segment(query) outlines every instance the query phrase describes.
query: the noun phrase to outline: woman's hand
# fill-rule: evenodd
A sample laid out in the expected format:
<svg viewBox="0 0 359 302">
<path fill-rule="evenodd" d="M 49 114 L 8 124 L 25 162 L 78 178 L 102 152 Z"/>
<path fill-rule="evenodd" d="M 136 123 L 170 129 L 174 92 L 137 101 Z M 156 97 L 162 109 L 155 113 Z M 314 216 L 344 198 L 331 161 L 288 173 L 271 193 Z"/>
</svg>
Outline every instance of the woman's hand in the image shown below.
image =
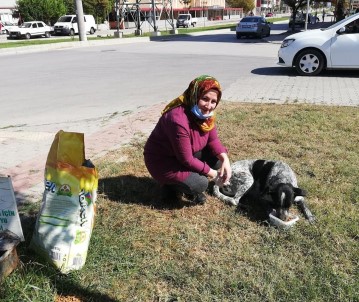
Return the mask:
<svg viewBox="0 0 359 302">
<path fill-rule="evenodd" d="M 210 169 L 210 170 L 207 175 L 210 179 L 214 179 L 218 176 L 218 172 L 216 170 Z"/>
<path fill-rule="evenodd" d="M 221 153 L 218 157 L 222 162 L 221 168 L 219 170 L 219 176 L 221 179 L 224 185 L 228 185 L 231 177 L 232 171 L 229 159 L 227 154 L 225 153 Z"/>
</svg>

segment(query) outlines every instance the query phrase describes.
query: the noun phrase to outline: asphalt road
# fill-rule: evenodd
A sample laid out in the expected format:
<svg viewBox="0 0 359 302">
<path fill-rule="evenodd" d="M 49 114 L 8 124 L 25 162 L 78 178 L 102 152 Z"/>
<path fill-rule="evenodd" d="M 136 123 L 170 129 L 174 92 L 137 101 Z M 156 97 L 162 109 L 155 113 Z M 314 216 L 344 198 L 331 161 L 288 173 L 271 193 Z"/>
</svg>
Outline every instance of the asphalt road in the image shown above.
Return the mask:
<svg viewBox="0 0 359 302">
<path fill-rule="evenodd" d="M 85 132 L 87 153 L 93 159 L 129 140 L 138 131 L 150 132 L 164 103 L 179 95 L 193 78 L 201 74 L 208 74 L 216 77 L 224 87 L 223 99 L 228 101 L 281 103 L 294 102 L 351 106 L 356 110 L 359 103 L 358 71 L 328 71 L 316 78 L 298 77 L 294 70 L 277 66 L 277 52 L 287 31 L 279 26 L 269 39 L 235 39 L 235 33 L 228 30 L 195 34 L 190 36 L 161 37 L 151 39 L 141 38 L 132 43 L 121 43 L 78 48 L 44 49 L 39 52 L 0 55 L 2 74 L 0 96 L 0 174 L 11 175 L 18 196 L 30 195 L 36 199 L 43 189 L 42 180 L 46 156 L 54 136 L 58 130 Z"/>
</svg>

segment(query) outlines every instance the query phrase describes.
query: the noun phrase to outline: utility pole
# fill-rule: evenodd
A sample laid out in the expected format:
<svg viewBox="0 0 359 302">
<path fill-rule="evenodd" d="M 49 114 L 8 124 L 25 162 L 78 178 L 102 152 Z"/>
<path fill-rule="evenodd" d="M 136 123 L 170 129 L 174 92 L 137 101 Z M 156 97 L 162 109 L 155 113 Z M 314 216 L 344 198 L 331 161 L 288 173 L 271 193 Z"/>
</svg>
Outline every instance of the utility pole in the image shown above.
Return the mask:
<svg viewBox="0 0 359 302">
<path fill-rule="evenodd" d="M 82 41 L 87 41 L 86 30 L 85 28 L 84 17 L 83 9 L 82 0 L 76 0 L 76 11 L 78 27 L 79 35 L 79 40 Z"/>
<path fill-rule="evenodd" d="M 153 19 L 153 23 L 154 33 L 156 34 L 158 30 L 156 23 L 156 8 L 155 1 L 153 0 L 151 0 L 152 11 Z"/>
<path fill-rule="evenodd" d="M 114 36 L 118 38 L 122 38 L 122 32 L 119 31 L 120 27 L 120 17 L 119 4 L 119 0 L 116 0 L 115 5 L 116 21 L 116 31 L 114 32 Z M 122 18 L 121 21 L 122 22 L 123 22 Z"/>
<path fill-rule="evenodd" d="M 206 27 L 206 18 L 208 18 L 208 11 L 207 9 L 207 14 L 205 14 L 205 10 L 207 3 L 207 1 L 203 1 L 202 3 L 203 19 L 204 23 L 204 27 Z"/>
</svg>

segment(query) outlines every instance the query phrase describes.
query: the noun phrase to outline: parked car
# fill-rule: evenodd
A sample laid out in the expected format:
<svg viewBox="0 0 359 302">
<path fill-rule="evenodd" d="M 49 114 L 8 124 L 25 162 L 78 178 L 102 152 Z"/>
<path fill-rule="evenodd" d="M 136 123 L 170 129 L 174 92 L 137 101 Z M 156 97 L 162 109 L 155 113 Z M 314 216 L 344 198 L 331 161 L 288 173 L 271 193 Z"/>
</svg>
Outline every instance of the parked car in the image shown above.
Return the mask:
<svg viewBox="0 0 359 302">
<path fill-rule="evenodd" d="M 40 37 L 45 36 L 43 37 L 49 38 L 51 35 L 52 28 L 41 21 L 33 21 L 29 22 L 24 22 L 21 26 L 14 28 L 9 29 L 8 39 L 17 39 L 24 38 L 29 39 L 33 37 Z"/>
<path fill-rule="evenodd" d="M 329 27 L 324 29 L 318 29 L 301 32 L 291 35 L 284 39 L 279 50 L 278 55 L 279 60 L 277 64 L 288 67 L 294 67 L 300 75 L 314 76 L 318 74 L 324 69 L 359 69 L 359 13 L 357 13 L 336 23 Z"/>
<path fill-rule="evenodd" d="M 294 21 L 295 22 L 295 26 L 303 27 L 304 29 L 305 23 L 305 14 L 299 13 L 297 13 Z M 293 24 L 293 15 L 291 15 L 289 21 L 289 28 L 292 28 Z"/>
<path fill-rule="evenodd" d="M 10 29 L 12 28 L 16 28 L 18 26 L 10 22 L 6 21 L 2 21 L 0 22 L 1 26 L 0 25 L 1 29 L 0 35 L 1 34 L 8 34 Z"/>
<path fill-rule="evenodd" d="M 78 29 L 77 16 L 75 15 L 64 15 L 63 17 L 62 15 L 54 25 L 54 31 L 55 35 L 69 35 L 73 36 L 74 34 L 78 34 Z M 96 29 L 96 23 L 94 17 L 91 15 L 84 15 L 84 19 L 85 31 L 91 35 L 95 33 Z"/>
<path fill-rule="evenodd" d="M 243 36 L 252 36 L 260 38 L 270 36 L 270 29 L 271 31 L 270 23 L 264 17 L 256 16 L 248 16 L 240 20 L 236 27 L 236 35 L 237 39 L 240 39 L 242 35 Z"/>
<path fill-rule="evenodd" d="M 295 26 L 298 26 L 303 28 L 305 27 L 305 23 L 306 13 L 297 13 L 296 15 L 295 22 Z M 308 15 L 308 23 L 310 23 L 314 21 L 315 19 L 315 22 L 320 22 L 319 17 L 316 16 L 310 13 Z M 289 20 L 289 28 L 292 28 L 293 22 L 293 15 L 292 15 Z"/>
<path fill-rule="evenodd" d="M 196 27 L 195 26 L 197 22 L 197 18 L 193 18 L 191 14 L 179 14 L 176 22 L 176 26 L 177 28 L 182 27 L 187 28 L 190 26 Z"/>
<path fill-rule="evenodd" d="M 269 12 L 264 16 L 267 17 L 273 17 L 273 13 Z"/>
</svg>

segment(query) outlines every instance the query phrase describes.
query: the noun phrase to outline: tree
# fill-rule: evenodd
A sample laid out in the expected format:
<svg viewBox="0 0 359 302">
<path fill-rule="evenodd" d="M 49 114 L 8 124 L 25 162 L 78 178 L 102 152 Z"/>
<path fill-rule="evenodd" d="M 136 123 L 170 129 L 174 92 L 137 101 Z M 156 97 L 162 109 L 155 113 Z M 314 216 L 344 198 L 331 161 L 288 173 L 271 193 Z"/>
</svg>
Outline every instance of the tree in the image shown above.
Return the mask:
<svg viewBox="0 0 359 302">
<path fill-rule="evenodd" d="M 58 19 L 61 15 L 70 14 L 76 14 L 76 6 L 74 0 L 17 0 L 17 8 L 23 20 L 27 21 L 34 20 L 40 20 L 46 23 L 50 24 L 54 24 Z M 114 0 L 82 0 L 84 13 L 94 15 L 96 19 L 100 19 L 101 23 L 104 19 L 105 20 L 108 14 L 112 9 L 114 5 Z"/>
<path fill-rule="evenodd" d="M 76 14 L 76 4 L 74 0 L 64 0 L 64 3 L 66 7 L 66 13 L 64 14 Z"/>
<path fill-rule="evenodd" d="M 347 2 L 346 4 L 345 0 L 339 0 L 338 2 L 337 0 L 336 11 L 336 21 L 339 21 L 344 19 L 345 17 L 345 9 L 347 6 Z"/>
<path fill-rule="evenodd" d="M 105 20 L 106 20 L 108 14 L 113 10 L 114 6 L 115 0 L 82 0 L 84 14 L 92 15 L 94 16 L 96 20 L 101 22 Z M 75 0 L 63 0 L 67 9 L 67 14 L 76 14 L 76 7 L 74 1 Z"/>
<path fill-rule="evenodd" d="M 307 5 L 307 0 L 284 0 L 284 3 L 291 8 L 293 21 L 292 24 L 292 31 L 295 31 L 295 21 L 297 13 L 299 10 Z"/>
<path fill-rule="evenodd" d="M 66 7 L 63 0 L 18 0 L 16 6 L 16 7 L 19 12 L 21 16 L 22 20 L 27 21 L 35 21 L 33 20 L 43 21 L 48 24 L 54 24 L 60 16 L 66 13 Z"/>
<path fill-rule="evenodd" d="M 114 6 L 114 1 L 112 0 L 82 0 L 83 4 L 84 13 L 94 15 L 96 19 L 101 19 L 101 22 L 105 19 L 108 14 L 109 10 L 110 12 Z"/>
<path fill-rule="evenodd" d="M 184 5 L 188 8 L 190 7 L 191 1 L 192 0 L 180 0 L 179 2 Z"/>
<path fill-rule="evenodd" d="M 226 3 L 231 7 L 242 8 L 244 12 L 247 12 L 252 11 L 255 7 L 254 1 L 252 0 L 227 0 Z"/>
</svg>

